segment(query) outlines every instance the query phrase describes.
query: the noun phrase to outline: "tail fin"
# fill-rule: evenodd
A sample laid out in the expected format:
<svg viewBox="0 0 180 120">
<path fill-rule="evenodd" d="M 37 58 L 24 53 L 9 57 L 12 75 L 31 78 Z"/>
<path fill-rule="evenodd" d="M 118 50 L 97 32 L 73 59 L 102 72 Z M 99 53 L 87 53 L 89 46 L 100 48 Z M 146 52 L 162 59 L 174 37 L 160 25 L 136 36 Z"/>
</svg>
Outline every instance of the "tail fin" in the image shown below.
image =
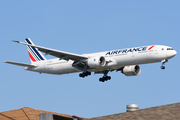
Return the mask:
<svg viewBox="0 0 180 120">
<path fill-rule="evenodd" d="M 46 60 L 46 59 L 42 54 L 39 50 L 38 52 L 38 49 L 27 45 L 28 52 L 31 62 L 34 62 Z M 34 43 L 29 39 L 31 38 L 27 38 L 25 39 L 26 43 L 34 45 Z"/>
</svg>

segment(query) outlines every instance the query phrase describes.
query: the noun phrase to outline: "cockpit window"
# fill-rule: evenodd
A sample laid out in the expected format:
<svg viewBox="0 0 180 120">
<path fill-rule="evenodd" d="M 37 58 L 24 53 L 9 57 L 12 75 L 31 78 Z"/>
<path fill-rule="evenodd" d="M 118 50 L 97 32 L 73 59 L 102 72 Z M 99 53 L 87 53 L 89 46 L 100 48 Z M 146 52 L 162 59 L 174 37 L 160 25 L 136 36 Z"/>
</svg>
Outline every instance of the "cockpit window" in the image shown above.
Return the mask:
<svg viewBox="0 0 180 120">
<path fill-rule="evenodd" d="M 173 48 L 167 48 L 167 50 L 173 50 Z"/>
</svg>

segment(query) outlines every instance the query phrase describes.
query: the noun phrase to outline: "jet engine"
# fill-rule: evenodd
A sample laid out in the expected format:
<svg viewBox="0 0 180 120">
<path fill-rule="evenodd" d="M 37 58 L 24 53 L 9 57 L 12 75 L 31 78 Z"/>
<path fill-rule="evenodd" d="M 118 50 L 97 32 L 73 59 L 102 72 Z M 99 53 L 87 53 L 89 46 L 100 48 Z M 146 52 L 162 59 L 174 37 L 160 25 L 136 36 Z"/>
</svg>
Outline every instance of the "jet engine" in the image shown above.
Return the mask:
<svg viewBox="0 0 180 120">
<path fill-rule="evenodd" d="M 123 74 L 127 76 L 135 76 L 139 74 L 141 70 L 139 66 L 138 65 L 135 65 L 131 66 L 125 66 L 122 71 Z"/>
<path fill-rule="evenodd" d="M 100 68 L 105 66 L 106 65 L 106 61 L 104 57 L 102 56 L 97 56 L 95 57 L 89 58 L 87 62 L 88 66 L 91 68 Z"/>
</svg>

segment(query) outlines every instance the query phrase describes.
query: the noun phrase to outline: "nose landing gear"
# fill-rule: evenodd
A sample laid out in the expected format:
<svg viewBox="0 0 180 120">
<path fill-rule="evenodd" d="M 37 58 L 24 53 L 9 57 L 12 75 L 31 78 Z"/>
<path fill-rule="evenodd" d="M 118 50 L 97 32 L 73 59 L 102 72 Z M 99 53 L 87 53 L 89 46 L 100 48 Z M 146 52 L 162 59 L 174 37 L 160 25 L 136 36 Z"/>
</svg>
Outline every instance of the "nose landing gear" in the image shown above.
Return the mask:
<svg viewBox="0 0 180 120">
<path fill-rule="evenodd" d="M 165 67 L 164 64 L 169 61 L 165 59 L 161 61 L 162 63 L 161 69 L 163 69 L 164 71 Z"/>
<path fill-rule="evenodd" d="M 165 65 L 164 67 L 162 64 L 161 69 L 165 69 Z"/>
</svg>

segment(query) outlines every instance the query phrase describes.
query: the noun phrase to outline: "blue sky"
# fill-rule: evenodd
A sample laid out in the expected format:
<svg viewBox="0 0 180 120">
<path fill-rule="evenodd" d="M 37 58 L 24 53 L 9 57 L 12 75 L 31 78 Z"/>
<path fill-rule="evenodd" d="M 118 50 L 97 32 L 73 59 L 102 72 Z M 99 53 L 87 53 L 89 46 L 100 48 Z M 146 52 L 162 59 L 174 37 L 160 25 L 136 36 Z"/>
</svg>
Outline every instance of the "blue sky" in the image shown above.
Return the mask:
<svg viewBox="0 0 180 120">
<path fill-rule="evenodd" d="M 176 0 L 172 1 L 164 0 L 155 1 L 139 0 L 135 1 L 105 0 L 86 0 L 68 1 L 56 0 L 50 1 L 46 0 L 30 1 L 19 0 L 17 1 L 9 0 L 11 1 L 2 1 L 0 5 L 0 38 L 1 42 L 0 47 L 1 56 L 0 93 L 0 112 L 17 109 L 24 107 L 28 107 L 50 111 L 67 114 L 80 116 L 89 118 L 125 112 L 126 110 L 126 105 L 134 103 L 139 105 L 141 109 L 157 106 L 180 102 L 180 87 L 179 60 L 180 58 L 178 54 L 166 64 L 166 70 L 160 70 L 161 63 L 141 65 L 141 74 L 134 77 L 127 77 L 119 72 L 112 72 L 108 74 L 113 78 L 105 83 L 100 83 L 98 79 L 103 75 L 92 75 L 83 79 L 79 77 L 79 73 L 64 75 L 54 75 L 42 74 L 26 71 L 21 67 L 3 63 L 3 61 L 13 61 L 25 63 L 30 63 L 29 57 L 25 46 L 11 42 L 11 40 L 17 40 L 24 41 L 24 38 L 30 37 L 34 43 L 38 45 L 59 50 L 78 54 L 89 53 L 134 47 L 157 44 L 171 46 L 178 52 L 180 51 L 180 18 L 179 14 L 180 8 L 180 2 Z M 45 56 L 50 59 L 55 57 L 49 56 Z"/>
</svg>

